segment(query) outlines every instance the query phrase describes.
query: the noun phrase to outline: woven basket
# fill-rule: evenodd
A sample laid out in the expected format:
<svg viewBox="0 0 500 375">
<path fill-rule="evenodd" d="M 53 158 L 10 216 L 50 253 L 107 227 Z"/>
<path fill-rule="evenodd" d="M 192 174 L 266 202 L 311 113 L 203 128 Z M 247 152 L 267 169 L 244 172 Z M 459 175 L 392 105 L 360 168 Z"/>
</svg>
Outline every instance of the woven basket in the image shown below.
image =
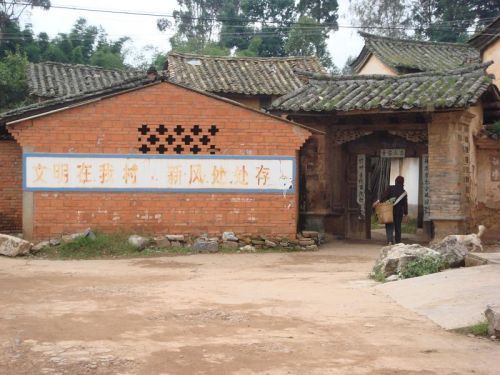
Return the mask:
<svg viewBox="0 0 500 375">
<path fill-rule="evenodd" d="M 391 203 L 379 203 L 375 208 L 376 213 L 378 220 L 380 224 L 388 224 L 393 223 L 393 204 Z"/>
</svg>

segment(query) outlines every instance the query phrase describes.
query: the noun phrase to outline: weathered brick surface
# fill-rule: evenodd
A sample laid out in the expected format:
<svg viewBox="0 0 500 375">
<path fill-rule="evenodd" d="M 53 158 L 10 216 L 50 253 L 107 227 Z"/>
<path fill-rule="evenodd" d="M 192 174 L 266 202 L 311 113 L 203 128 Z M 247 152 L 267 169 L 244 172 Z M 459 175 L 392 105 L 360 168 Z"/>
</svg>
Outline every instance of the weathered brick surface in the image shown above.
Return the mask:
<svg viewBox="0 0 500 375">
<path fill-rule="evenodd" d="M 34 152 L 65 153 L 102 153 L 137 154 L 137 128 L 144 124 L 164 124 L 168 128 L 179 124 L 190 127 L 196 124 L 207 126 L 215 123 L 220 130 L 215 141 L 221 155 L 269 155 L 294 156 L 311 133 L 305 130 L 262 114 L 166 83 L 163 83 L 18 124 L 10 131 L 22 146 L 31 146 Z M 298 213 L 297 194 L 280 195 L 272 194 L 204 194 L 144 193 L 138 194 L 120 193 L 54 193 L 36 192 L 34 196 L 34 237 L 43 238 L 66 232 L 72 232 L 89 226 L 108 231 L 120 229 L 125 231 L 193 233 L 219 233 L 225 230 L 232 230 L 238 233 L 265 233 L 290 236 L 295 233 Z"/>
<path fill-rule="evenodd" d="M 22 231 L 22 152 L 20 146 L 14 141 L 0 140 L 0 232 L 5 233 L 16 233 Z"/>
<path fill-rule="evenodd" d="M 429 155 L 429 163 L 430 203 L 431 217 L 435 225 L 435 236 L 439 238 L 447 235 L 451 231 L 463 230 L 460 223 L 464 221 L 466 213 L 464 208 L 465 202 L 464 169 L 464 152 L 460 137 L 462 136 L 462 125 L 460 121 L 460 113 L 438 113 L 433 115 L 432 122 L 428 127 L 429 143 L 428 149 Z"/>
</svg>

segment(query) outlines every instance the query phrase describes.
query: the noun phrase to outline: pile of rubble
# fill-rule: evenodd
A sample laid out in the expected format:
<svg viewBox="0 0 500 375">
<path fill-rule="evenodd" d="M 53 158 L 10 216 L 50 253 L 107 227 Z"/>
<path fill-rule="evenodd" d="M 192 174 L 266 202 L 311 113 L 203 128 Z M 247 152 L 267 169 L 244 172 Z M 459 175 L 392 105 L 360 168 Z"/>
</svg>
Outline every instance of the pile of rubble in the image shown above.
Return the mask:
<svg viewBox="0 0 500 375">
<path fill-rule="evenodd" d="M 56 238 L 46 241 L 39 242 L 35 245 L 28 241 L 24 240 L 20 237 L 0 233 L 0 255 L 4 255 L 10 257 L 14 257 L 37 253 L 45 247 L 52 246 L 57 246 L 63 243 L 70 242 L 80 238 L 86 237 L 92 239 L 96 238 L 95 233 L 90 229 L 86 229 L 85 231 L 61 236 L 60 238 Z"/>
<path fill-rule="evenodd" d="M 232 232 L 225 232 L 219 237 L 204 235 L 196 237 L 174 234 L 152 237 L 146 237 L 138 235 L 131 235 L 128 239 L 129 243 L 140 251 L 148 247 L 165 248 L 189 248 L 196 252 L 203 252 L 214 253 L 223 250 L 230 250 L 244 252 L 255 252 L 259 249 L 279 248 L 287 250 L 308 251 L 316 251 L 322 240 L 321 236 L 318 232 L 312 231 L 303 231 L 294 239 L 269 237 L 264 235 L 260 236 L 238 236 Z M 22 256 L 38 252 L 44 247 L 57 246 L 61 244 L 73 241 L 79 238 L 86 238 L 95 239 L 96 235 L 90 228 L 82 232 L 67 235 L 34 244 L 19 237 L 2 234 L 0 234 L 0 254 L 11 257 Z"/>
<path fill-rule="evenodd" d="M 278 248 L 290 250 L 305 251 L 314 251 L 318 250 L 318 246 L 321 242 L 321 237 L 319 233 L 314 231 L 303 231 L 294 239 L 269 237 L 264 235 L 258 236 L 238 236 L 233 232 L 224 232 L 220 237 L 204 235 L 196 237 L 169 234 L 152 238 L 135 235 L 129 237 L 128 242 L 139 250 L 150 247 L 169 248 L 189 248 L 196 252 L 201 252 L 214 253 L 223 250 L 230 250 L 244 252 L 255 252 L 259 249 L 265 249 Z"/>
<path fill-rule="evenodd" d="M 62 243 L 74 241 L 75 239 L 86 237 L 94 240 L 96 237 L 94 233 L 90 228 L 85 231 L 68 235 L 64 235 L 59 238 L 40 242 L 35 245 L 34 244 L 19 237 L 4 234 L 0 234 L 0 255 L 9 256 L 9 257 L 24 256 L 29 254 L 33 254 L 41 250 L 42 248 L 52 246 L 57 246 Z"/>
<path fill-rule="evenodd" d="M 428 257 L 443 260 L 449 268 L 453 268 L 460 267 L 465 265 L 465 259 L 469 252 L 468 247 L 464 244 L 451 237 L 447 237 L 441 241 L 426 247 L 416 244 L 402 244 L 402 243 L 384 247 L 376 261 L 371 275 L 373 276 L 378 273 L 383 274 L 387 281 L 391 281 L 398 280 L 402 269 L 410 262 L 422 257 Z"/>
</svg>

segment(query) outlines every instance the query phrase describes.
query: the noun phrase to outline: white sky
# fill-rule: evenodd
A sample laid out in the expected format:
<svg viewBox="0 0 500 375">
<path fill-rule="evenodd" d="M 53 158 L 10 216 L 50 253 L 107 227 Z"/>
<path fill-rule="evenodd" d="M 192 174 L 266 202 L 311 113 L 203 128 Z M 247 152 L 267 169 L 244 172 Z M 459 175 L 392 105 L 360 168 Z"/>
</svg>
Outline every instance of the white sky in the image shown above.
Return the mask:
<svg viewBox="0 0 500 375">
<path fill-rule="evenodd" d="M 129 50 L 136 50 L 139 54 L 145 46 L 152 46 L 163 52 L 167 52 L 170 48 L 168 40 L 173 33 L 173 28 L 161 33 L 157 28 L 156 24 L 157 18 L 150 16 L 127 15 L 68 10 L 50 8 L 47 12 L 36 8 L 26 13 L 23 21 L 32 23 L 35 34 L 44 31 L 53 37 L 60 33 L 68 33 L 78 17 L 85 17 L 91 25 L 102 26 L 106 31 L 110 39 L 115 40 L 123 36 L 128 36 L 132 38 L 132 42 L 126 45 Z M 141 0 L 138 4 L 137 0 L 52 0 L 52 5 L 74 6 L 110 10 L 149 12 L 165 14 L 171 14 L 177 4 L 176 0 Z M 329 50 L 336 65 L 341 69 L 344 65 L 349 56 L 358 54 L 362 47 L 363 42 L 355 29 L 341 28 L 330 36 L 328 43 Z M 339 25 L 349 25 L 348 10 L 349 0 L 339 0 Z M 131 55 L 127 58 L 127 62 L 133 63 L 135 57 Z M 142 52 L 147 56 L 152 52 Z"/>
</svg>

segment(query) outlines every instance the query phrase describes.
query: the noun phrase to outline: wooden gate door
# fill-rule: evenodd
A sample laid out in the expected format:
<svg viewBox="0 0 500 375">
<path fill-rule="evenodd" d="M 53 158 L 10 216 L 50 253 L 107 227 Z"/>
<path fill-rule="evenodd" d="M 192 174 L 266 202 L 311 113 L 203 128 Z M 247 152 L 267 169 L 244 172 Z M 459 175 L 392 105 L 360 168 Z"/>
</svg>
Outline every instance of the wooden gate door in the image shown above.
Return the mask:
<svg viewBox="0 0 500 375">
<path fill-rule="evenodd" d="M 370 233 L 367 229 L 366 190 L 366 160 L 365 155 L 358 156 L 358 155 L 349 153 L 346 164 L 344 198 L 346 196 L 346 238 L 351 239 L 366 239 L 370 237 Z"/>
</svg>

